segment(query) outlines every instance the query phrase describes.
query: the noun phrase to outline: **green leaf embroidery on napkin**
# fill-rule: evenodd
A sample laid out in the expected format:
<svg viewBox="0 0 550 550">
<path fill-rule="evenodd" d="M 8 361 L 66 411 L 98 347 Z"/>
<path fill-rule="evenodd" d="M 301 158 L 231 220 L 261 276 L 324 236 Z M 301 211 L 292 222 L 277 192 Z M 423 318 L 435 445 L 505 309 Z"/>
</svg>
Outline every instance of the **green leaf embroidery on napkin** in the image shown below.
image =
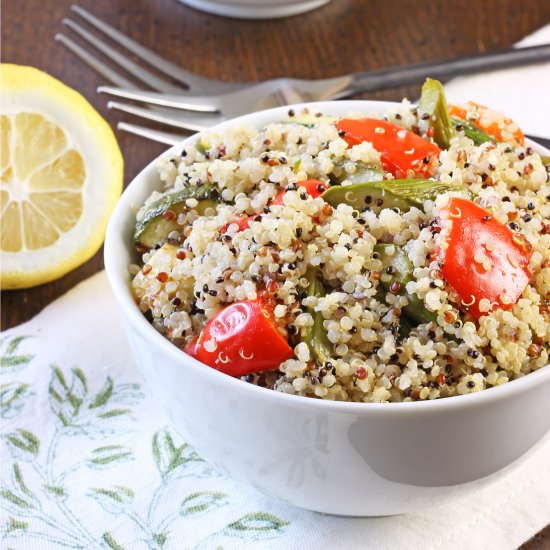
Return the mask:
<svg viewBox="0 0 550 550">
<path fill-rule="evenodd" d="M 108 402 L 113 393 L 114 385 L 111 377 L 108 376 L 105 383 L 103 387 L 95 396 L 89 406 L 90 409 L 92 409 L 103 406 Z"/>
<path fill-rule="evenodd" d="M 31 354 L 23 355 L 16 355 L 16 352 L 22 342 L 28 338 L 31 338 L 28 336 L 20 336 L 9 339 L 5 338 L 0 340 L 0 368 L 5 368 L 25 366 L 35 357 Z M 1 349 L 5 346 L 5 350 Z"/>
<path fill-rule="evenodd" d="M 181 502 L 180 514 L 183 516 L 195 515 L 207 511 L 212 511 L 213 508 L 216 508 L 228 503 L 227 499 L 228 495 L 222 492 L 205 491 L 201 492 L 196 492 L 189 495 Z"/>
<path fill-rule="evenodd" d="M 124 547 L 117 542 L 116 542 L 114 538 L 110 532 L 105 532 L 102 536 L 103 541 L 113 550 L 124 550 Z"/>
<path fill-rule="evenodd" d="M 109 445 L 105 446 L 99 447 L 92 451 L 92 457 L 87 460 L 87 465 L 94 468 L 99 468 L 112 465 L 114 463 L 123 460 L 127 460 L 132 458 L 132 451 L 128 448 L 121 445 Z"/>
<path fill-rule="evenodd" d="M 270 514 L 262 512 L 248 514 L 235 522 L 228 525 L 227 528 L 238 532 L 243 531 L 261 532 L 276 531 L 280 531 L 285 526 L 290 524 Z"/>
<path fill-rule="evenodd" d="M 182 441 L 167 427 L 158 427 L 149 437 L 149 449 L 129 434 L 142 430 L 144 393 L 138 383 L 120 383 L 111 371 L 109 376 L 75 366 L 68 368 L 52 364 L 49 379 L 44 383 L 32 373 L 23 381 L 8 380 L 0 388 L 0 413 L 3 418 L 17 419 L 27 402 L 40 405 L 23 416 L 28 425 L 17 424 L 2 437 L 13 458 L 11 466 L 2 468 L 12 476 L 0 486 L 0 507 L 12 514 L 0 528 L 2 541 L 17 538 L 29 547 L 33 544 L 93 550 L 120 550 L 139 548 L 162 550 L 182 546 L 175 536 L 194 532 L 189 523 L 205 515 L 212 530 L 198 541 L 184 546 L 208 549 L 230 547 L 229 536 L 253 541 L 281 535 L 288 523 L 270 514 L 257 512 L 244 515 L 228 524 L 216 511 L 223 507 L 230 512 L 231 491 L 219 490 L 234 484 L 208 464 L 186 443 Z M 31 364 L 30 369 L 45 368 L 33 361 L 34 354 L 20 352 L 27 335 L 0 340 L 0 355 L 4 360 L 0 374 L 30 372 L 24 368 Z M 139 468 L 157 475 L 157 482 L 148 474 L 146 483 L 135 477 L 135 470 L 127 467 L 127 462 L 139 459 Z M 105 522 L 90 522 L 86 498 L 95 508 L 94 515 L 104 514 Z M 94 485 L 83 491 L 81 484 L 73 482 L 91 477 Z M 45 418 L 37 425 L 34 411 Z M 115 524 L 112 520 L 113 514 L 119 517 Z"/>
<path fill-rule="evenodd" d="M 156 431 L 152 441 L 152 451 L 156 466 L 162 478 L 164 478 L 177 468 L 190 462 L 205 462 L 186 444 L 176 446 L 170 433 L 167 429 Z"/>
<path fill-rule="evenodd" d="M 29 524 L 26 522 L 10 517 L 8 521 L 8 525 L 6 527 L 6 531 L 9 533 L 13 531 L 20 530 L 26 530 Z"/>
<path fill-rule="evenodd" d="M 38 454 L 40 446 L 40 440 L 35 435 L 28 431 L 23 429 L 16 429 L 16 431 L 8 434 L 5 437 L 13 455 L 24 460 L 32 460 Z"/>
<path fill-rule="evenodd" d="M 124 513 L 127 508 L 131 505 L 134 497 L 134 491 L 128 487 L 117 485 L 111 488 L 92 488 L 91 496 L 96 499 L 101 506 L 107 511 L 111 513 L 118 514 Z"/>
<path fill-rule="evenodd" d="M 4 419 L 8 419 L 15 418 L 20 413 L 29 397 L 34 394 L 31 390 L 29 384 L 18 382 L 13 382 L 0 385 L 0 417 Z"/>
</svg>

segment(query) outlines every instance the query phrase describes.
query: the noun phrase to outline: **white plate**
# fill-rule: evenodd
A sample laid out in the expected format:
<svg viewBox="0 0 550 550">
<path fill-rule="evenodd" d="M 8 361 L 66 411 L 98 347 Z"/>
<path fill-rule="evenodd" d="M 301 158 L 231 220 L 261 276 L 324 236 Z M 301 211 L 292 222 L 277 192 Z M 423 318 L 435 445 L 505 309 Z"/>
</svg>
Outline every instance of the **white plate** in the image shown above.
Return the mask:
<svg viewBox="0 0 550 550">
<path fill-rule="evenodd" d="M 253 0 L 234 0 L 230 1 L 222 0 L 179 0 L 180 2 L 198 10 L 217 15 L 235 18 L 254 19 L 258 19 L 279 18 L 301 14 L 316 9 L 326 4 L 331 0 L 313 0 L 297 1 L 291 2 L 287 0 L 275 0 L 271 1 Z"/>
</svg>

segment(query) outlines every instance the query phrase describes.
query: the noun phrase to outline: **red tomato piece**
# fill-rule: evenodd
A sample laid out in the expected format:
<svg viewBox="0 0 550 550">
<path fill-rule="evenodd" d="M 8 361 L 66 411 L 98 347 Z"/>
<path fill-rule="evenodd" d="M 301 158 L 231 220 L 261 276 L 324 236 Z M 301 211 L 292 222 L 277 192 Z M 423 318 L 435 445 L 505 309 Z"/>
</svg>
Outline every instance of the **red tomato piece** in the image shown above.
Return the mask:
<svg viewBox="0 0 550 550">
<path fill-rule="evenodd" d="M 282 362 L 293 355 L 293 350 L 278 330 L 269 301 L 261 297 L 255 300 L 245 300 L 232 303 L 221 310 L 207 323 L 200 335 L 189 343 L 184 351 L 210 367 L 235 377 L 263 371 L 276 370 Z"/>
<path fill-rule="evenodd" d="M 296 183 L 300 188 L 304 188 L 307 194 L 313 198 L 318 198 L 328 187 L 328 185 L 324 183 L 314 179 L 309 179 Z M 286 190 L 282 190 L 267 204 L 272 205 L 284 205 L 283 198 L 286 193 Z"/>
<path fill-rule="evenodd" d="M 345 140 L 351 146 L 367 141 L 380 153 L 383 166 L 397 178 L 404 178 L 411 177 L 411 172 L 415 175 L 428 176 L 434 171 L 435 161 L 439 156 L 441 149 L 436 145 L 411 132 L 393 124 L 382 120 L 367 118 L 361 119 L 342 119 L 337 124 L 338 130 L 345 132 Z"/>
<path fill-rule="evenodd" d="M 443 212 L 442 222 L 446 247 L 439 251 L 438 256 L 443 262 L 442 273 L 444 277 L 457 293 L 473 315 L 477 318 L 488 313 L 479 311 L 479 302 L 483 299 L 489 300 L 492 305 L 490 311 L 496 308 L 508 309 L 516 303 L 529 281 L 531 275 L 528 268 L 531 246 L 522 235 L 515 234 L 505 225 L 494 219 L 489 212 L 467 199 L 453 197 Z"/>
</svg>

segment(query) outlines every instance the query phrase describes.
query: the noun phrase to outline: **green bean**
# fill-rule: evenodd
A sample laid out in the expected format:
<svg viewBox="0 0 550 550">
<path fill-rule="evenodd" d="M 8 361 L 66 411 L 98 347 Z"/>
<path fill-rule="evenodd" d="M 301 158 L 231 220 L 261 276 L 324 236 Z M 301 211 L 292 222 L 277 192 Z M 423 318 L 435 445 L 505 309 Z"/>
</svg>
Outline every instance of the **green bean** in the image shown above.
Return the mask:
<svg viewBox="0 0 550 550">
<path fill-rule="evenodd" d="M 327 336 L 327 333 L 323 325 L 324 318 L 320 311 L 316 311 L 312 308 L 307 308 L 313 319 L 313 325 L 307 327 L 303 340 L 307 344 L 314 359 L 320 365 L 324 364 L 332 355 L 332 345 Z M 305 276 L 309 283 L 307 289 L 308 296 L 324 297 L 326 293 L 323 284 L 317 275 L 317 271 L 313 269 L 309 269 Z"/>
<path fill-rule="evenodd" d="M 422 87 L 420 99 L 418 105 L 420 116 L 425 115 L 429 115 L 428 121 L 434 132 L 434 140 L 442 149 L 449 149 L 450 142 L 455 133 L 448 111 L 447 104 L 443 87 L 439 81 L 428 78 Z"/>
<path fill-rule="evenodd" d="M 475 145 L 479 145 L 488 141 L 499 142 L 494 136 L 488 134 L 474 125 L 471 121 L 467 121 L 460 119 L 456 117 L 451 117 L 451 120 L 457 131 L 461 131 L 464 132 L 464 135 L 473 141 Z"/>
<path fill-rule="evenodd" d="M 392 244 L 378 244 L 373 248 L 379 255 L 383 265 L 384 270 L 382 275 L 387 275 L 391 276 L 385 281 L 383 276 L 380 280 L 380 285 L 387 291 L 397 294 L 404 295 L 408 301 L 408 305 L 403 308 L 403 314 L 410 320 L 417 324 L 415 325 L 436 321 L 437 315 L 433 312 L 427 310 L 422 300 L 415 294 L 409 293 L 406 289 L 406 284 L 413 280 L 413 266 L 403 248 Z"/>
<path fill-rule="evenodd" d="M 425 200 L 434 200 L 437 195 L 450 191 L 467 191 L 464 186 L 452 185 L 426 179 L 405 179 L 401 180 L 387 180 L 342 186 L 333 186 L 324 192 L 322 196 L 324 200 L 333 206 L 343 203 L 351 206 L 358 210 L 368 207 L 376 213 L 380 212 L 384 208 L 399 208 L 402 212 L 406 212 L 413 206 L 423 207 Z"/>
</svg>

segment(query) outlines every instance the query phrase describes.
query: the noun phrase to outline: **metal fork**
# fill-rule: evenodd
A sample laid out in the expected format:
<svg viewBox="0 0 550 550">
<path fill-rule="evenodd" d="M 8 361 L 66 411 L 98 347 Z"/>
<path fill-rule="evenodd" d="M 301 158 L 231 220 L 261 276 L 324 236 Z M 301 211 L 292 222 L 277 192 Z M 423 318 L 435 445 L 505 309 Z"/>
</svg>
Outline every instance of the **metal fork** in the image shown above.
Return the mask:
<svg viewBox="0 0 550 550">
<path fill-rule="evenodd" d="M 193 131 L 200 130 L 243 113 L 296 102 L 315 101 L 340 98 L 361 91 L 371 91 L 390 87 L 422 82 L 426 76 L 445 78 L 471 72 L 537 62 L 550 59 L 550 45 L 539 46 L 478 55 L 449 61 L 427 62 L 406 67 L 390 68 L 332 78 L 316 80 L 281 78 L 254 84 L 227 84 L 194 75 L 165 60 L 101 21 L 81 8 L 73 6 L 73 10 L 98 30 L 135 54 L 138 58 L 189 87 L 192 92 L 199 90 L 201 95 L 193 95 L 178 86 L 160 78 L 136 64 L 71 20 L 65 18 L 64 23 L 115 63 L 155 91 L 138 90 L 133 83 L 109 67 L 64 35 L 59 34 L 55 37 L 88 64 L 119 88 L 101 86 L 98 91 L 154 105 L 148 108 L 117 102 L 109 102 L 108 106 L 150 120 Z M 169 143 L 182 137 L 164 132 L 147 133 L 147 137 Z M 119 122 L 120 129 L 144 135 L 144 129 Z M 214 89 L 218 91 L 218 95 L 202 95 Z"/>
</svg>

